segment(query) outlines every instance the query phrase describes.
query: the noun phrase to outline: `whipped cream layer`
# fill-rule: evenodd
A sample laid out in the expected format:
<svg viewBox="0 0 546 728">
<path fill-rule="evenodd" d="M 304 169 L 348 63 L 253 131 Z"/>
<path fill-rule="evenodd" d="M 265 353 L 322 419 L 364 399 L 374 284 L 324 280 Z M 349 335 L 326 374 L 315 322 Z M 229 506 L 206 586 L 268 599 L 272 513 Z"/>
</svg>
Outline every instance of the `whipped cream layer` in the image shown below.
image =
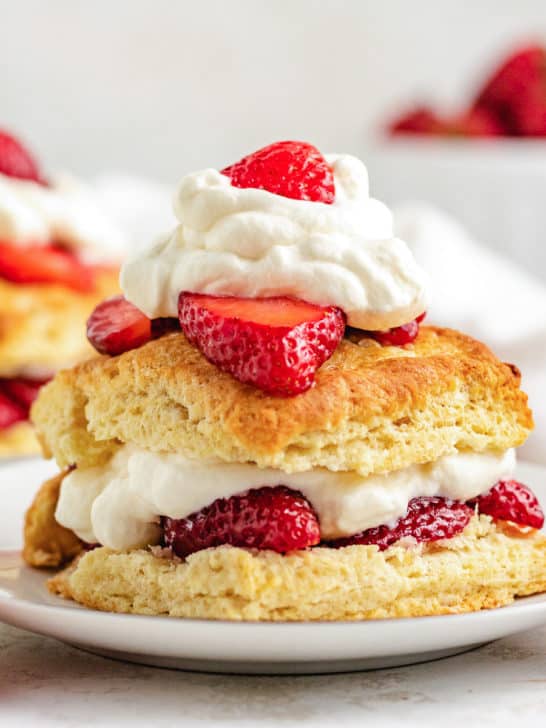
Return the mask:
<svg viewBox="0 0 546 728">
<path fill-rule="evenodd" d="M 363 477 L 351 472 L 334 472 L 320 468 L 305 472 L 288 474 L 276 469 L 261 469 L 251 464 L 231 464 L 190 460 L 181 455 L 152 453 L 126 444 L 105 466 L 73 471 L 63 480 L 56 512 L 56 521 L 75 532 L 84 541 L 103 545 L 116 550 L 130 549 L 158 543 L 160 536 L 159 515 L 182 518 L 198 511 L 219 498 L 226 498 L 258 487 L 283 485 L 301 492 L 309 501 L 319 517 L 322 537 L 328 539 L 353 535 L 369 528 L 385 524 L 392 525 L 406 513 L 409 501 L 414 497 L 439 496 L 453 500 L 466 501 L 488 491 L 498 480 L 511 476 L 515 468 L 515 451 L 511 450 L 499 453 L 461 453 L 445 456 L 432 463 L 413 466 L 387 474 Z"/>
<path fill-rule="evenodd" d="M 231 186 L 230 178 L 211 168 L 184 176 L 175 195 L 174 208 L 179 224 L 174 231 L 126 262 L 122 269 L 120 283 L 126 297 L 151 318 L 178 315 L 178 298 L 181 291 L 252 298 L 274 296 L 290 296 L 321 305 L 336 305 L 346 313 L 349 325 L 364 329 L 383 329 L 408 323 L 426 308 L 425 277 L 405 243 L 394 236 L 392 215 L 384 204 L 370 197 L 367 170 L 360 160 L 350 155 L 326 155 L 335 179 L 335 202 L 331 204 L 290 199 L 259 189 L 242 189 Z"/>
<path fill-rule="evenodd" d="M 88 187 L 67 174 L 59 175 L 51 180 L 50 186 L 45 186 L 32 181 L 17 179 L 0 174 L 0 241 L 20 246 L 58 243 L 77 253 L 82 261 L 92 264 L 112 264 L 121 262 L 126 245 L 124 236 L 104 215 Z"/>
</svg>

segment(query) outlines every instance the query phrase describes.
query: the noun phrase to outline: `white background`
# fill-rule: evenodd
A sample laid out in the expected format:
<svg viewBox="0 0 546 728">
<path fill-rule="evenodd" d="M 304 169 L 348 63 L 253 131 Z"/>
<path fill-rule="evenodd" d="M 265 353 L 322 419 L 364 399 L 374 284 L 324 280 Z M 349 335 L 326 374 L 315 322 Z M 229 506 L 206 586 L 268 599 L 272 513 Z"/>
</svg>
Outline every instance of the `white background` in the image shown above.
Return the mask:
<svg viewBox="0 0 546 728">
<path fill-rule="evenodd" d="M 361 153 L 367 136 L 384 116 L 414 97 L 430 98 L 450 109 L 479 83 L 479 71 L 488 68 L 507 48 L 534 33 L 546 32 L 546 5 L 544 0 L 378 0 L 147 0 L 0 0 L 0 123 L 21 133 L 51 166 L 69 166 L 83 174 L 96 174 L 106 168 L 144 174 L 173 182 L 189 169 L 227 164 L 252 149 L 278 138 L 307 138 L 325 150 Z"/>
</svg>

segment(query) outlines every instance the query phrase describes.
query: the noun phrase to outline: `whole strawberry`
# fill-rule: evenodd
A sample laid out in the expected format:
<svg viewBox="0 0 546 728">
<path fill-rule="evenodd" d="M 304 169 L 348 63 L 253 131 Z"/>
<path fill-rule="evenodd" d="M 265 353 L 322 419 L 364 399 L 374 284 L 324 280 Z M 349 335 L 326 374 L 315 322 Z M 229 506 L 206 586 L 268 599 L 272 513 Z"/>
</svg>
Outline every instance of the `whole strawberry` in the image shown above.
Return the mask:
<svg viewBox="0 0 546 728">
<path fill-rule="evenodd" d="M 369 529 L 351 537 L 338 539 L 328 544 L 335 548 L 353 545 L 376 545 L 383 551 L 403 538 L 411 538 L 418 542 L 429 542 L 453 537 L 462 531 L 468 524 L 473 514 L 472 508 L 465 504 L 437 497 L 422 497 L 412 499 L 408 505 L 407 513 L 392 528 L 386 525 L 379 526 Z"/>
<path fill-rule="evenodd" d="M 489 515 L 495 520 L 509 521 L 522 526 L 529 526 L 539 530 L 544 524 L 544 514 L 538 500 L 532 491 L 526 485 L 514 480 L 500 481 L 487 493 L 469 502 L 471 506 L 477 507 L 479 513 Z"/>
<path fill-rule="evenodd" d="M 333 173 L 331 168 L 317 148 L 308 143 L 296 141 L 280 141 L 265 147 L 249 155 L 222 170 L 222 174 L 230 177 L 232 185 L 239 188 L 253 188 L 262 189 L 281 196 L 298 200 L 305 200 L 330 204 L 335 200 L 335 189 Z"/>
<path fill-rule="evenodd" d="M 343 336 L 346 320 L 340 309 L 333 307 L 320 307 L 297 300 L 279 297 L 260 299 L 249 299 L 182 293 L 179 299 L 179 318 L 181 327 L 186 336 L 210 361 L 242 382 L 251 384 L 270 394 L 278 396 L 293 396 L 308 390 L 313 384 L 316 371 L 332 354 Z"/>
<path fill-rule="evenodd" d="M 546 136 L 546 48 L 540 45 L 531 45 L 520 49 L 508 57 L 496 71 L 477 96 L 474 107 L 478 109 L 484 109 L 495 114 L 512 135 L 533 136 Z"/>
<path fill-rule="evenodd" d="M 0 174 L 15 178 L 33 181 L 40 184 L 46 184 L 37 164 L 30 154 L 16 138 L 4 131 L 0 130 Z"/>
<path fill-rule="evenodd" d="M 316 514 L 308 502 L 300 493 L 281 486 L 252 489 L 244 494 L 216 500 L 209 506 L 186 518 L 178 519 L 164 517 L 162 521 L 164 546 L 171 547 L 175 554 L 182 558 L 200 550 L 225 544 L 240 547 L 271 550 L 281 553 L 308 548 L 320 542 L 320 528 Z"/>
</svg>

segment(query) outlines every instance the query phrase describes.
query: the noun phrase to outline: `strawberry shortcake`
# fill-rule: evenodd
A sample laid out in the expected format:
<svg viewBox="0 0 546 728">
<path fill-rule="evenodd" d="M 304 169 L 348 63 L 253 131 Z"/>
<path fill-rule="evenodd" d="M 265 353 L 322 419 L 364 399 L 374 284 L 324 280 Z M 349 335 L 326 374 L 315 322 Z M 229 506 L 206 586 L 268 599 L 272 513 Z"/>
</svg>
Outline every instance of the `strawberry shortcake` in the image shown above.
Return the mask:
<svg viewBox="0 0 546 728">
<path fill-rule="evenodd" d="M 39 449 L 28 419 L 29 409 L 41 386 L 61 367 L 69 366 L 94 354 L 85 337 L 85 320 L 98 301 L 118 290 L 117 277 L 123 241 L 120 232 L 104 218 L 86 187 L 68 175 L 46 178 L 26 149 L 9 134 L 0 131 L 0 457 L 33 453 Z"/>
<path fill-rule="evenodd" d="M 122 295 L 99 304 L 87 323 L 88 338 L 102 356 L 60 373 L 43 388 L 31 411 L 47 456 L 54 456 L 62 472 L 41 487 L 26 517 L 24 557 L 33 566 L 64 567 L 48 582 L 52 591 L 91 608 L 129 613 L 240 620 L 337 620 L 431 615 L 502 606 L 519 596 L 546 590 L 546 538 L 541 533 L 544 516 L 533 491 L 515 479 L 515 450 L 532 430 L 532 418 L 516 367 L 500 362 L 485 346 L 459 332 L 425 325 L 426 278 L 403 241 L 394 237 L 389 209 L 369 196 L 366 168 L 352 155 L 323 155 L 307 142 L 277 142 L 222 170 L 208 169 L 183 177 L 174 200 L 179 226 L 122 265 Z"/>
</svg>

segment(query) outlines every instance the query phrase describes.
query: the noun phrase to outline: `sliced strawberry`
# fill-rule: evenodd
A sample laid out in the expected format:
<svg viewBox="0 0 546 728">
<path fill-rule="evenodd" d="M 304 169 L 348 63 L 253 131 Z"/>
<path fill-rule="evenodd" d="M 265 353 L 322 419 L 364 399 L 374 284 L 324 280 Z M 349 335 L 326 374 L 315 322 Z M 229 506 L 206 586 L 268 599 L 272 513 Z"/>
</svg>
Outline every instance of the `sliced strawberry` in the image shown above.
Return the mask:
<svg viewBox="0 0 546 728">
<path fill-rule="evenodd" d="M 450 130 L 450 134 L 455 136 L 478 137 L 493 137 L 507 135 L 509 132 L 504 126 L 500 118 L 490 110 L 483 108 L 473 108 L 465 113 L 454 118 L 449 122 Z"/>
<path fill-rule="evenodd" d="M 406 324 L 383 331 L 372 331 L 368 333 L 383 346 L 403 346 L 412 343 L 418 336 L 420 328 L 419 324 L 422 322 L 426 315 L 426 311 L 416 319 Z"/>
<path fill-rule="evenodd" d="M 28 151 L 24 148 L 20 142 L 11 135 L 4 131 L 0 131 L 0 173 L 10 177 L 26 180 L 33 181 L 40 184 L 47 184 L 42 176 L 37 164 Z"/>
<path fill-rule="evenodd" d="M 393 134 L 405 133 L 414 134 L 422 134 L 435 135 L 445 133 L 446 129 L 444 122 L 437 115 L 433 110 L 426 106 L 418 106 L 399 117 L 389 124 L 389 131 Z"/>
<path fill-rule="evenodd" d="M 27 419 L 27 414 L 25 409 L 1 392 L 0 393 L 0 431 L 13 425 L 20 421 L 23 421 Z"/>
<path fill-rule="evenodd" d="M 544 514 L 538 500 L 532 491 L 526 486 L 514 480 L 500 481 L 487 493 L 469 502 L 472 507 L 477 506 L 479 512 L 490 516 L 496 520 L 509 521 L 522 526 L 529 526 L 539 530 L 544 524 Z"/>
<path fill-rule="evenodd" d="M 105 300 L 96 307 L 87 322 L 87 337 L 95 349 L 102 354 L 117 355 L 132 349 L 137 348 L 151 340 L 152 336 L 152 329 L 151 320 L 147 317 L 135 306 L 122 296 L 118 295 Z"/>
<path fill-rule="evenodd" d="M 182 329 L 187 337 L 210 361 L 242 382 L 252 384 L 270 394 L 281 396 L 293 396 L 305 391 L 313 385 L 315 372 L 332 354 L 343 336 L 345 325 L 345 316 L 339 308 L 315 306 L 302 301 L 281 297 L 258 299 L 207 296 L 198 294 L 181 293 L 179 300 L 179 318 Z"/>
<path fill-rule="evenodd" d="M 83 264 L 71 253 L 56 246 L 17 246 L 0 242 L 0 277 L 16 283 L 25 284 L 59 284 L 83 292 L 89 292 L 94 289 L 95 281 L 94 271 L 90 267 Z"/>
<path fill-rule="evenodd" d="M 335 198 L 335 189 L 333 173 L 331 168 L 317 148 L 308 143 L 295 141 L 283 141 L 274 143 L 251 154 L 221 171 L 230 178 L 232 185 L 239 188 L 253 188 L 262 189 L 281 196 L 299 200 L 306 200 L 331 204 Z"/>
<path fill-rule="evenodd" d="M 328 544 L 335 548 L 353 545 L 377 545 L 380 550 L 384 550 L 403 538 L 411 538 L 418 542 L 430 542 L 438 540 L 451 538 L 461 532 L 468 524 L 473 514 L 472 508 L 465 504 L 438 497 L 422 497 L 413 499 L 409 502 L 407 514 L 402 518 L 391 528 L 385 525 L 378 526 L 351 537 L 337 539 Z"/>
<path fill-rule="evenodd" d="M 272 487 L 264 487 L 225 499 L 217 499 L 209 506 L 183 519 L 175 519 L 166 517 L 162 519 L 164 545 L 172 548 L 175 554 L 183 558 L 197 551 L 226 544 L 244 548 L 267 549 L 281 553 L 308 548 L 320 542 L 320 529 L 317 515 L 302 494 L 282 486 Z"/>
<path fill-rule="evenodd" d="M 10 398 L 24 408 L 28 413 L 41 388 L 49 379 L 34 380 L 22 378 L 14 378 L 12 379 L 4 379 L 0 380 L 0 390 Z"/>
</svg>

